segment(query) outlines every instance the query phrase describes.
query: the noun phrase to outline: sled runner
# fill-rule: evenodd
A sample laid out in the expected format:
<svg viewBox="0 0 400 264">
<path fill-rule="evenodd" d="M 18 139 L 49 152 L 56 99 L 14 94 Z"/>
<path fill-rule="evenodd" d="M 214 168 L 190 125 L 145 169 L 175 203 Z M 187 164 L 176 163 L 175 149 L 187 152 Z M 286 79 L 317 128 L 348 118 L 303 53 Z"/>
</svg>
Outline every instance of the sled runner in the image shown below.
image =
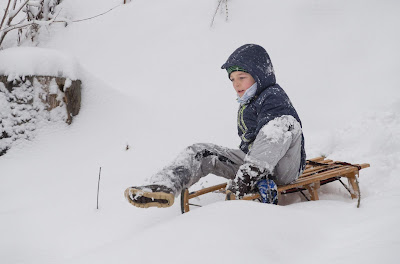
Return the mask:
<svg viewBox="0 0 400 264">
<path fill-rule="evenodd" d="M 319 157 L 307 161 L 306 169 L 303 173 L 296 181 L 291 184 L 280 186 L 278 186 L 278 191 L 279 195 L 299 192 L 308 200 L 319 200 L 318 191 L 320 186 L 334 181 L 339 180 L 349 192 L 352 198 L 358 198 L 357 208 L 360 206 L 360 190 L 357 178 L 360 170 L 371 166 L 367 163 L 361 164 L 352 164 L 344 162 L 328 160 L 323 157 Z M 207 193 L 218 191 L 225 193 L 225 188 L 228 183 L 224 183 L 195 191 L 190 193 L 187 188 L 182 191 L 181 196 L 181 209 L 182 213 L 188 212 L 190 209 L 190 205 L 189 200 Z M 257 192 L 243 197 L 242 200 L 255 200 L 261 198 Z M 342 178 L 344 177 L 348 179 L 349 186 L 342 182 Z M 309 198 L 302 192 L 306 190 L 308 191 L 310 198 Z M 227 196 L 227 200 L 236 199 L 228 194 Z"/>
</svg>

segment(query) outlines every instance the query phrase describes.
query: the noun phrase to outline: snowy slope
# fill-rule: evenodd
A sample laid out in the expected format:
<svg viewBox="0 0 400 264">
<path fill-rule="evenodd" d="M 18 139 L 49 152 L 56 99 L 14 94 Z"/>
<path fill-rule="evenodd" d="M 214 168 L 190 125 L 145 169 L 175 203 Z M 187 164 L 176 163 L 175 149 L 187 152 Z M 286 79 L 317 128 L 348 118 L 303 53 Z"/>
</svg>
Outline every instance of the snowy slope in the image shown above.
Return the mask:
<svg viewBox="0 0 400 264">
<path fill-rule="evenodd" d="M 71 126 L 60 124 L 42 128 L 34 141 L 21 143 L 0 159 L 0 263 L 126 263 L 130 262 L 163 263 L 241 263 L 245 262 L 286 263 L 293 261 L 300 263 L 397 263 L 400 232 L 396 225 L 399 221 L 400 107 L 399 78 L 397 72 L 400 68 L 399 5 L 396 1 L 255 1 L 228 1 L 229 20 L 225 22 L 225 10 L 218 12 L 212 28 L 210 24 L 218 1 L 160 0 L 147 1 L 139 0 L 117 8 L 103 16 L 67 26 L 56 25 L 41 33 L 39 47 L 54 49 L 77 58 L 84 70 L 80 73 L 84 85 L 81 111 Z M 122 198 L 125 187 L 141 184 L 146 177 L 162 167 L 187 145 L 197 142 L 212 142 L 233 148 L 237 146 L 235 95 L 225 72 L 219 68 L 234 49 L 245 43 L 257 43 L 267 48 L 275 67 L 278 83 L 287 91 L 303 122 L 308 158 L 324 154 L 333 159 L 369 163 L 372 167 L 361 171 L 360 183 L 362 195 L 361 208 L 357 209 L 356 204 L 338 183 L 323 186 L 319 202 L 306 202 L 297 194 L 284 198 L 285 206 L 270 206 L 245 201 L 217 202 L 181 215 L 178 198 L 173 208 L 144 210 L 133 207 Z M 119 4 L 117 0 L 64 1 L 61 15 L 79 19 L 99 14 Z M 101 165 L 100 209 L 96 210 L 97 179 Z M 218 183 L 221 179 L 211 176 L 203 184 Z"/>
</svg>

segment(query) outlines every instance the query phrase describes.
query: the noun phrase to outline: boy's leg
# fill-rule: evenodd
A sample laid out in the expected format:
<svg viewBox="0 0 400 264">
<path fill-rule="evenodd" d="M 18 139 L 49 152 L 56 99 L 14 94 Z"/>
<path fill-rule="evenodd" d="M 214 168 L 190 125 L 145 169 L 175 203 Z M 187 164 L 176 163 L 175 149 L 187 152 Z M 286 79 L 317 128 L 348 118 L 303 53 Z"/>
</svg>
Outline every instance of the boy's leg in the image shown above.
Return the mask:
<svg viewBox="0 0 400 264">
<path fill-rule="evenodd" d="M 179 195 L 183 189 L 189 187 L 199 181 L 203 177 L 211 173 L 228 179 L 234 179 L 237 171 L 242 164 L 245 156 L 245 153 L 238 149 L 231 149 L 208 143 L 198 143 L 190 146 L 180 153 L 174 161 L 147 180 L 151 184 L 158 184 L 166 186 L 172 189 L 175 196 Z"/>
<path fill-rule="evenodd" d="M 151 177 L 147 181 L 149 185 L 128 188 L 125 194 L 130 202 L 134 205 L 140 207 L 151 207 L 149 206 L 166 207 L 171 206 L 173 202 L 173 197 L 179 195 L 183 189 L 189 187 L 200 180 L 203 177 L 211 173 L 229 179 L 234 179 L 237 171 L 243 163 L 245 153 L 238 149 L 231 149 L 208 143 L 202 143 L 193 145 L 188 147 L 182 152 L 178 156 L 173 162 Z"/>
</svg>

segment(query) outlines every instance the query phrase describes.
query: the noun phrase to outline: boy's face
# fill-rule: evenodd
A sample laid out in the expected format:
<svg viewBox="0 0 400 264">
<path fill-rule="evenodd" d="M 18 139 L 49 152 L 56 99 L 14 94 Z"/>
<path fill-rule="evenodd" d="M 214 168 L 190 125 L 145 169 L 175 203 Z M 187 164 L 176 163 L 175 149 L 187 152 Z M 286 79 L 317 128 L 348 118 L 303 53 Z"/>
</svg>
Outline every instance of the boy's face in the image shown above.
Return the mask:
<svg viewBox="0 0 400 264">
<path fill-rule="evenodd" d="M 239 97 L 242 97 L 246 90 L 252 86 L 255 82 L 254 78 L 248 73 L 243 72 L 239 71 L 235 71 L 230 74 L 230 80 L 232 81 L 233 85 L 233 86 Z"/>
</svg>

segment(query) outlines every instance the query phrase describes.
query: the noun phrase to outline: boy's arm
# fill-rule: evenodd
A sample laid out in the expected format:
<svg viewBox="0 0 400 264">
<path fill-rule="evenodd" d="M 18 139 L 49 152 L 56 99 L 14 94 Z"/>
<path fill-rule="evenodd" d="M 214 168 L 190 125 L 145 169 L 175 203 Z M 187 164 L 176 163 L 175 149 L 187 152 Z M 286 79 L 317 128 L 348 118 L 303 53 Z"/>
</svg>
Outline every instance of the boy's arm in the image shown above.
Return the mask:
<svg viewBox="0 0 400 264">
<path fill-rule="evenodd" d="M 265 176 L 272 175 L 275 167 L 282 158 L 287 152 L 295 138 L 301 133 L 301 127 L 298 121 L 292 116 L 286 115 L 274 119 L 267 123 L 259 132 L 250 150 L 246 155 L 244 159 L 244 164 L 240 166 L 235 179 L 232 184 L 228 189 L 235 190 L 235 195 L 240 198 L 245 194 L 252 190 L 254 186 L 259 180 Z"/>
<path fill-rule="evenodd" d="M 291 115 L 285 115 L 276 118 L 270 121 L 260 129 L 249 151 L 245 157 L 244 162 L 252 164 L 258 167 L 262 170 L 266 170 L 268 173 L 272 173 L 276 165 L 279 161 L 287 152 L 291 144 L 293 135 L 296 135 L 301 132 L 301 127 L 299 122 Z"/>
</svg>

